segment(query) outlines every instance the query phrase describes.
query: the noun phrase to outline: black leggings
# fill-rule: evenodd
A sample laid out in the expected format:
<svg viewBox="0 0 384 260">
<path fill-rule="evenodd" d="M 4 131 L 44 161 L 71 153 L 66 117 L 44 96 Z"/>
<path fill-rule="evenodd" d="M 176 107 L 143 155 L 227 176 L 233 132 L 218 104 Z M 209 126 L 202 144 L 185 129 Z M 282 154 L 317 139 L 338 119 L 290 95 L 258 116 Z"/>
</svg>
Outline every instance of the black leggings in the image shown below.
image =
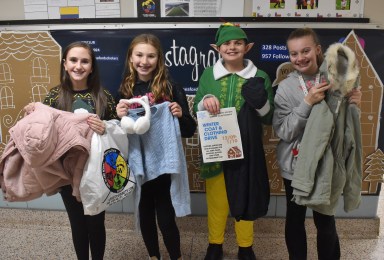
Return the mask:
<svg viewBox="0 0 384 260">
<path fill-rule="evenodd" d="M 172 203 L 170 194 L 171 178 L 169 174 L 163 174 L 157 178 L 143 184 L 141 188 L 141 197 L 139 205 L 140 226 L 143 239 L 150 257 L 156 256 L 160 260 L 160 255 L 157 230 L 156 219 L 157 218 L 158 225 L 163 237 L 163 240 L 169 254 L 171 260 L 177 259 L 181 257 L 180 244 L 180 236 L 178 228 L 175 221 L 175 212 Z"/>
<path fill-rule="evenodd" d="M 60 193 L 62 197 L 69 219 L 71 227 L 73 242 L 78 260 L 89 260 L 89 246 L 91 251 L 92 260 L 102 260 L 104 256 L 106 241 L 106 234 L 104 222 L 105 218 L 105 211 L 93 216 L 84 215 L 84 212 L 82 203 L 78 202 L 74 196 L 72 196 L 72 187 L 69 185 L 63 187 Z"/>
<path fill-rule="evenodd" d="M 293 190 L 290 180 L 284 179 L 284 183 L 286 192 L 287 206 L 285 229 L 285 238 L 290 260 L 303 260 L 307 259 L 307 244 L 305 224 L 306 211 L 307 207 L 299 205 L 292 201 L 293 196 L 292 194 Z M 315 225 L 317 229 L 317 245 L 318 259 L 323 260 L 335 260 L 340 259 L 340 246 L 334 216 L 325 215 L 315 211 L 313 211 L 313 217 Z"/>
</svg>

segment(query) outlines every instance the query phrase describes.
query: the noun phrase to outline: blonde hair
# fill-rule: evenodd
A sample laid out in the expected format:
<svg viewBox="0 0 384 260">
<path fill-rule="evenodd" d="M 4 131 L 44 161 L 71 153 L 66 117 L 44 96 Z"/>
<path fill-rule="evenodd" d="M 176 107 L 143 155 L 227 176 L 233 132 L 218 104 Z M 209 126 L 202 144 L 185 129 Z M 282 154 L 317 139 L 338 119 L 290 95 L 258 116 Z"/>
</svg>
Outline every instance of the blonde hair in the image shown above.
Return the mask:
<svg viewBox="0 0 384 260">
<path fill-rule="evenodd" d="M 133 39 L 128 49 L 125 62 L 125 69 L 123 75 L 123 79 L 119 89 L 120 94 L 125 97 L 129 98 L 133 97 L 133 88 L 137 80 L 137 72 L 130 61 L 132 54 L 134 48 L 139 44 L 148 44 L 154 47 L 157 51 L 158 59 L 157 63 L 156 68 L 153 73 L 153 77 L 150 84 L 150 89 L 154 96 L 155 102 L 165 97 L 172 99 L 171 94 L 172 96 L 171 86 L 168 80 L 168 71 L 165 65 L 164 57 L 163 52 L 159 38 L 152 34 L 140 34 Z"/>
</svg>

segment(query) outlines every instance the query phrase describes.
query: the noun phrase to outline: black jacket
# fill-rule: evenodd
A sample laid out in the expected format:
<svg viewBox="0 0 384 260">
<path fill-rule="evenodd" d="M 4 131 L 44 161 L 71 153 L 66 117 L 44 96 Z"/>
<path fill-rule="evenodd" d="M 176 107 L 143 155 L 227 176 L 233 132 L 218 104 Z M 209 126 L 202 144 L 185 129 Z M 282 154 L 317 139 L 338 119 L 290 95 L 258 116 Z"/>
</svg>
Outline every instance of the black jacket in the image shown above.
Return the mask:
<svg viewBox="0 0 384 260">
<path fill-rule="evenodd" d="M 228 200 L 231 214 L 237 221 L 242 220 L 246 220 L 250 221 L 266 215 L 268 210 L 270 195 L 269 181 L 262 140 L 262 134 L 263 132 L 261 120 L 255 109 L 245 102 L 238 114 L 238 120 L 243 148 L 244 158 L 242 159 L 227 161 L 223 162 L 223 168 L 225 179 Z"/>
</svg>

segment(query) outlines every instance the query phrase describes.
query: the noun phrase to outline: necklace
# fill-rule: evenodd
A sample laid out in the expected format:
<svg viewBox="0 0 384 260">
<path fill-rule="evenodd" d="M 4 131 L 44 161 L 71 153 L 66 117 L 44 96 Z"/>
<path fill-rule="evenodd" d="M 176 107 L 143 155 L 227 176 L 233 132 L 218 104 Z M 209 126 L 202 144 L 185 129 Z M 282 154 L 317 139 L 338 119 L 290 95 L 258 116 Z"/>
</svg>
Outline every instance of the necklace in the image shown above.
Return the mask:
<svg viewBox="0 0 384 260">
<path fill-rule="evenodd" d="M 299 79 L 301 88 L 305 96 L 308 94 L 308 90 L 305 82 L 303 77 L 301 73 L 299 73 Z M 320 80 L 320 75 L 319 71 L 316 75 L 315 84 L 316 87 L 319 84 Z"/>
</svg>

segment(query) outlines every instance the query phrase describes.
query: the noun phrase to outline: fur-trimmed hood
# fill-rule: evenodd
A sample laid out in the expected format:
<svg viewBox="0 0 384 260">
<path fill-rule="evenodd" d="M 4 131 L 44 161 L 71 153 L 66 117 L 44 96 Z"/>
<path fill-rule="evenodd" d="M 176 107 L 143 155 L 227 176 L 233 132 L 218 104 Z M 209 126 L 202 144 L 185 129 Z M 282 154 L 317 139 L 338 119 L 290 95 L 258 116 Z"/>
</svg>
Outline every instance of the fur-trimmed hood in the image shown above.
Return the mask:
<svg viewBox="0 0 384 260">
<path fill-rule="evenodd" d="M 358 87 L 360 83 L 360 69 L 354 52 L 347 46 L 340 43 L 334 43 L 328 47 L 325 53 L 325 58 L 319 69 L 322 74 L 332 85 L 332 91 L 336 91 L 339 90 L 343 96 L 344 96 L 354 88 Z"/>
</svg>

